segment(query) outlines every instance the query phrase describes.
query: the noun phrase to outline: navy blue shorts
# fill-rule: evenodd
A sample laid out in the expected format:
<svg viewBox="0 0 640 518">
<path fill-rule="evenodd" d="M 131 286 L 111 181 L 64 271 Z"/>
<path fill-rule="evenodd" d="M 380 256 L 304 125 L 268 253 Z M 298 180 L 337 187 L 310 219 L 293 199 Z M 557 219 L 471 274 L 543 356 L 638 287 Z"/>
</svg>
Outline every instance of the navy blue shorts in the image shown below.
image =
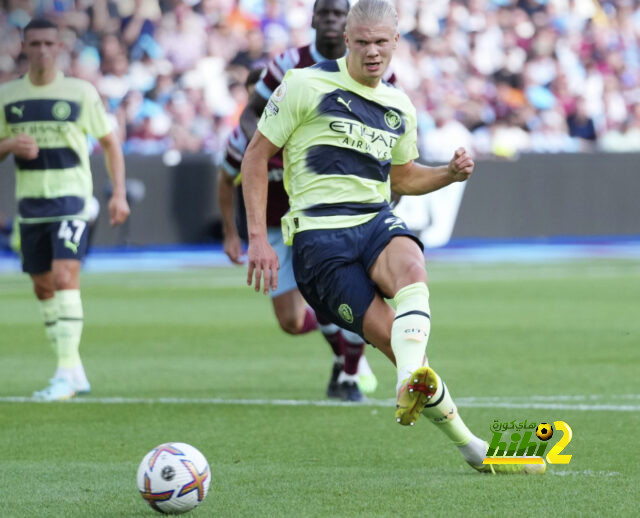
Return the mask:
<svg viewBox="0 0 640 518">
<path fill-rule="evenodd" d="M 62 259 L 74 259 L 82 261 L 86 253 L 88 240 L 88 225 L 86 221 L 76 219 L 41 223 L 20 223 L 22 266 L 23 271 L 30 274 L 41 274 L 51 270 L 53 260 Z"/>
<path fill-rule="evenodd" d="M 299 290 L 310 305 L 318 312 L 324 315 L 338 325 L 363 336 L 363 318 L 378 289 L 367 273 L 379 255 L 394 236 L 409 236 L 423 249 L 421 241 L 410 232 L 403 221 L 392 213 L 389 208 L 384 208 L 373 220 L 361 225 L 347 228 L 312 230 L 301 232 L 294 236 L 293 245 L 293 268 Z"/>
</svg>

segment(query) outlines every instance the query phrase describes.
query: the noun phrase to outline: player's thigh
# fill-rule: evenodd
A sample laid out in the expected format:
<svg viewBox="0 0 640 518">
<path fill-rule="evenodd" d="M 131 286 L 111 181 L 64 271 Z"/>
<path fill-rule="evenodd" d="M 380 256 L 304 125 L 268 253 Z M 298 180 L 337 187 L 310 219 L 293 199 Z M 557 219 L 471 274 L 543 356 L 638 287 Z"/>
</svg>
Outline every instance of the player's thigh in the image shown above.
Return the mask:
<svg viewBox="0 0 640 518">
<path fill-rule="evenodd" d="M 51 265 L 53 257 L 53 252 L 51 235 L 55 232 L 55 223 L 19 223 L 20 237 L 20 247 L 22 262 L 22 268 L 24 272 L 30 274 L 34 282 L 36 289 L 40 286 L 44 287 L 46 280 L 46 273 L 51 271 Z"/>
<path fill-rule="evenodd" d="M 391 239 L 375 260 L 369 271 L 370 276 L 385 296 L 393 297 L 401 288 L 414 283 L 427 281 L 427 277 L 422 250 L 414 240 L 407 236 L 397 236 Z"/>
<path fill-rule="evenodd" d="M 294 243 L 294 269 L 299 289 L 302 295 L 318 314 L 323 315 L 339 326 L 363 336 L 363 322 L 364 316 L 375 295 L 375 287 L 361 263 L 349 261 L 336 249 L 327 248 L 321 237 L 322 232 L 310 231 L 296 236 Z"/>
<path fill-rule="evenodd" d="M 77 219 L 70 219 L 53 223 L 52 233 L 50 234 L 54 261 L 59 260 L 69 260 L 82 261 L 86 254 L 88 242 L 88 224 L 86 221 Z"/>
<path fill-rule="evenodd" d="M 56 290 L 79 289 L 79 274 L 82 261 L 86 254 L 88 243 L 88 225 L 86 221 L 75 219 L 70 219 L 57 222 L 54 227 L 55 231 L 51 234 L 53 255 L 52 268 Z"/>
</svg>

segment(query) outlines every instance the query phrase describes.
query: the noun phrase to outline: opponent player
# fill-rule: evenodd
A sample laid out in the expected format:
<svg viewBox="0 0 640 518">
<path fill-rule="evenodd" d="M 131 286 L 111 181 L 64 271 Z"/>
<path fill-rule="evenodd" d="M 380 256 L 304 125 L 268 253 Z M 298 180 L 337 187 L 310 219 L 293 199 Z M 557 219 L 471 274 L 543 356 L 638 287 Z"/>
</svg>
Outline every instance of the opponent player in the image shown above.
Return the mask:
<svg viewBox="0 0 640 518">
<path fill-rule="evenodd" d="M 314 309 L 362 336 L 381 350 L 398 368 L 396 420 L 403 425 L 413 425 L 421 413 L 431 420 L 458 448 L 465 460 L 478 471 L 542 473 L 545 464 L 484 466 L 488 443 L 472 434 L 462 420 L 444 382 L 427 364 L 426 347 L 430 330 L 429 292 L 421 244 L 389 207 L 390 188 L 402 194 L 424 194 L 469 177 L 475 167 L 472 158 L 460 147 L 447 166 L 429 167 L 417 164 L 416 112 L 407 95 L 381 81 L 398 41 L 397 14 L 393 5 L 385 0 L 359 0 L 348 14 L 345 39 L 349 51 L 346 57 L 307 69 L 290 71 L 268 102 L 241 166 L 249 233 L 247 282 L 259 291 L 264 277 L 264 291 L 278 287 L 278 257 L 268 242 L 265 217 L 268 159 L 284 146 L 285 184 L 292 207 L 283 220 L 283 236 L 292 245 L 294 272 L 301 293 Z M 382 298 L 392 299 L 395 311 Z"/>
<path fill-rule="evenodd" d="M 291 334 L 302 334 L 319 328 L 334 352 L 334 361 L 327 390 L 327 396 L 352 401 L 362 401 L 361 389 L 365 393 L 373 392 L 377 385 L 377 381 L 364 355 L 364 341 L 357 334 L 344 330 L 314 312 L 306 303 L 297 289 L 292 269 L 290 248 L 283 243 L 279 221 L 289 208 L 288 198 L 282 183 L 283 166 L 281 154 L 277 154 L 269 161 L 269 181 L 267 215 L 270 241 L 277 251 L 280 262 L 280 287 L 271 294 L 275 314 L 282 329 Z M 270 95 L 278 86 L 285 73 L 292 68 L 304 68 L 326 60 L 345 56 L 346 47 L 342 36 L 349 7 L 347 0 L 317 0 L 313 9 L 312 26 L 316 31 L 315 42 L 306 46 L 287 50 L 269 63 L 250 96 L 250 100 L 241 117 L 241 127 L 234 130 L 228 144 L 219 185 L 219 204 L 228 208 L 222 211 L 225 239 L 224 244 L 226 253 L 233 262 L 239 263 L 242 253 L 241 241 L 233 220 L 230 200 L 233 193 L 231 183 L 238 175 L 248 139 L 255 131 L 257 123 Z"/>
<path fill-rule="evenodd" d="M 61 43 L 57 27 L 48 20 L 35 19 L 24 28 L 23 51 L 27 57 L 29 68 L 25 76 L 0 86 L 0 160 L 10 154 L 14 154 L 23 271 L 30 275 L 35 294 L 40 303 L 47 336 L 57 356 L 58 365 L 48 387 L 33 394 L 36 399 L 47 401 L 63 400 L 91 390 L 79 353 L 79 347 L 83 325 L 83 311 L 80 294 L 79 271 L 87 245 L 88 205 L 92 195 L 92 180 L 89 162 L 87 134 L 97 138 L 104 151 L 106 163 L 113 185 L 113 194 L 108 205 L 111 225 L 123 223 L 130 213 L 125 192 L 125 167 L 119 141 L 111 129 L 105 110 L 97 92 L 89 82 L 66 77 L 55 66 Z"/>
</svg>

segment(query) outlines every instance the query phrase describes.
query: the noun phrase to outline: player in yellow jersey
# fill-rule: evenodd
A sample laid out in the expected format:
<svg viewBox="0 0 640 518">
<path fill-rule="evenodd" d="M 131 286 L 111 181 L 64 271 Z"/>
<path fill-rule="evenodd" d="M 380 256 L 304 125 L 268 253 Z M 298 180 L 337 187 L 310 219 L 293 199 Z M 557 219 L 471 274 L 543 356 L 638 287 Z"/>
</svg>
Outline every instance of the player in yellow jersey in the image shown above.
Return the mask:
<svg viewBox="0 0 640 518">
<path fill-rule="evenodd" d="M 448 165 L 433 168 L 418 164 L 416 111 L 406 94 L 381 81 L 398 43 L 397 14 L 393 5 L 385 0 L 359 0 L 348 13 L 345 35 L 348 52 L 346 58 L 321 63 L 311 68 L 289 71 L 268 102 L 242 163 L 243 186 L 249 233 L 247 282 L 266 292 L 278 286 L 278 257 L 267 241 L 265 218 L 268 159 L 284 146 L 284 181 L 290 202 L 290 212 L 282 218 L 284 240 L 292 245 L 294 274 L 301 293 L 313 308 L 347 329 L 357 333 L 382 351 L 398 368 L 396 420 L 403 425 L 413 425 L 422 413 L 455 444 L 465 460 L 478 471 L 543 473 L 545 465 L 483 466 L 488 444 L 469 430 L 460 416 L 445 383 L 427 363 L 426 348 L 430 330 L 429 292 L 422 245 L 390 207 L 390 189 L 402 195 L 424 194 L 470 177 L 475 163 L 464 149 L 458 148 Z M 384 301 L 390 298 L 393 308 Z"/>
<path fill-rule="evenodd" d="M 56 25 L 45 19 L 34 19 L 24 29 L 23 51 L 27 57 L 29 68 L 25 76 L 0 86 L 0 160 L 12 153 L 15 161 L 16 187 L 23 270 L 31 276 L 35 294 L 40 303 L 47 335 L 58 359 L 57 368 L 48 387 L 34 393 L 34 398 L 45 401 L 63 400 L 91 390 L 79 354 L 79 347 L 83 324 L 83 311 L 80 294 L 79 272 L 87 244 L 87 225 L 93 188 L 89 161 L 88 136 L 96 137 L 104 151 L 107 168 L 113 184 L 113 194 L 108 205 L 111 225 L 123 224 L 130 212 L 125 191 L 125 165 L 119 141 L 112 130 L 100 97 L 94 87 L 86 81 L 66 77 L 57 69 L 56 62 L 61 43 Z"/>
</svg>

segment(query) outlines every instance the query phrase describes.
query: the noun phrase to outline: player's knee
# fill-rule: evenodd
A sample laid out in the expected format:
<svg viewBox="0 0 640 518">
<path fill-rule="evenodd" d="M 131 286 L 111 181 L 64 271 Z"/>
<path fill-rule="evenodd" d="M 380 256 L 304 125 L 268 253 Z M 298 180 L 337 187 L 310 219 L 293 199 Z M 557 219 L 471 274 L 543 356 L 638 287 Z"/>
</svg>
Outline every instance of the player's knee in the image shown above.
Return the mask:
<svg viewBox="0 0 640 518">
<path fill-rule="evenodd" d="M 278 322 L 282 330 L 287 333 L 292 335 L 299 334 L 302 324 L 300 320 L 297 315 L 288 313 L 286 314 L 278 314 L 277 316 Z"/>
<path fill-rule="evenodd" d="M 34 283 L 33 290 L 38 300 L 45 300 L 51 298 L 56 294 L 52 286 L 49 286 L 43 283 Z"/>
<path fill-rule="evenodd" d="M 69 269 L 65 268 L 61 268 L 56 270 L 54 275 L 55 289 L 58 290 L 72 289 L 75 288 L 75 278 L 73 272 Z"/>
<path fill-rule="evenodd" d="M 409 260 L 405 266 L 402 271 L 403 284 L 411 284 L 421 282 L 427 282 L 427 277 L 425 267 L 423 261 L 413 260 Z"/>
</svg>

